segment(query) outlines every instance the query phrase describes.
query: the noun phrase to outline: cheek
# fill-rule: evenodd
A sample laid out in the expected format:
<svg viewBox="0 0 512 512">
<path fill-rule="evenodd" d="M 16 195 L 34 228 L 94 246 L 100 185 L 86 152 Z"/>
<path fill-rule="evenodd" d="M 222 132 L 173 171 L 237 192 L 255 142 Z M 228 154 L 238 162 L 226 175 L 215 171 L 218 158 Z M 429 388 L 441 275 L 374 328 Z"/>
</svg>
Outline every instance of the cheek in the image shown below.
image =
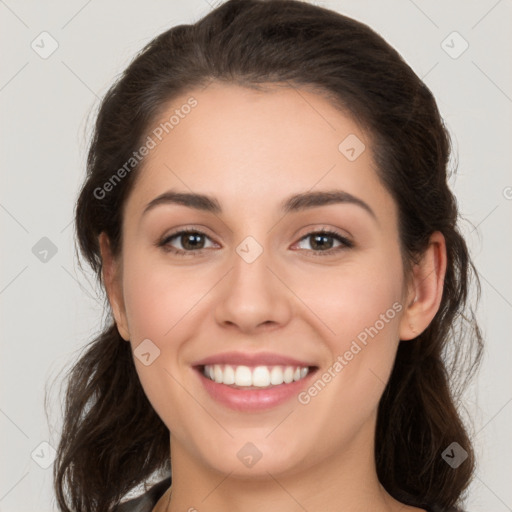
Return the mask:
<svg viewBox="0 0 512 512">
<path fill-rule="evenodd" d="M 368 336 L 375 337 L 382 333 L 383 343 L 392 332 L 396 332 L 398 322 L 397 309 L 400 310 L 400 285 L 399 278 L 368 270 L 359 274 L 355 273 L 343 280 L 337 294 L 337 300 L 332 302 L 329 310 L 329 314 L 335 327 L 336 338 L 342 341 L 342 349 L 347 339 L 357 339 L 364 343 Z"/>
<path fill-rule="evenodd" d="M 397 333 L 400 314 L 403 282 L 401 258 L 397 250 L 391 246 L 389 252 L 374 252 L 355 254 L 337 267 L 326 268 L 316 272 L 304 271 L 301 277 L 297 279 L 294 289 L 305 304 L 309 305 L 323 325 L 322 334 L 329 342 L 332 352 L 341 353 L 349 349 L 350 341 L 359 337 L 363 342 L 368 329 L 374 332 L 373 326 L 387 338 L 391 332 Z"/>
<path fill-rule="evenodd" d="M 346 424 L 348 431 L 342 431 L 332 426 L 332 436 L 355 434 L 358 426 L 375 411 L 390 375 L 399 341 L 399 325 L 403 307 L 401 301 L 402 279 L 402 266 L 399 254 L 382 254 L 370 261 L 359 260 L 352 265 L 340 269 L 310 283 L 308 287 L 304 286 L 303 293 L 307 293 L 304 302 L 311 305 L 326 328 L 322 329 L 324 343 L 328 350 L 330 359 L 327 363 L 327 371 L 319 375 L 315 385 L 306 392 L 301 403 L 309 403 L 315 408 L 319 424 L 331 424 L 323 414 L 328 410 L 329 417 L 337 420 L 331 425 Z M 347 423 L 348 410 L 351 420 Z"/>
<path fill-rule="evenodd" d="M 156 345 L 173 335 L 176 328 L 179 324 L 187 320 L 196 305 L 209 289 L 207 278 L 191 268 L 172 267 L 161 262 L 155 262 L 141 254 L 139 258 L 136 253 L 125 259 L 124 265 L 123 290 L 127 317 L 132 341 L 136 343 L 146 338 L 154 339 Z"/>
<path fill-rule="evenodd" d="M 195 305 L 204 293 L 203 286 L 190 278 L 191 273 L 180 272 L 178 269 L 151 261 L 147 254 L 133 250 L 124 260 L 123 292 L 135 365 L 140 382 L 148 399 L 156 412 L 168 427 L 179 434 L 183 428 L 178 415 L 170 413 L 176 410 L 186 410 L 190 405 L 190 397 L 182 391 L 183 373 L 181 373 L 180 360 L 181 349 L 190 337 L 190 319 L 193 315 Z M 145 364 L 138 354 L 149 352 L 149 364 Z M 142 341 L 147 348 L 143 350 L 138 348 Z"/>
</svg>

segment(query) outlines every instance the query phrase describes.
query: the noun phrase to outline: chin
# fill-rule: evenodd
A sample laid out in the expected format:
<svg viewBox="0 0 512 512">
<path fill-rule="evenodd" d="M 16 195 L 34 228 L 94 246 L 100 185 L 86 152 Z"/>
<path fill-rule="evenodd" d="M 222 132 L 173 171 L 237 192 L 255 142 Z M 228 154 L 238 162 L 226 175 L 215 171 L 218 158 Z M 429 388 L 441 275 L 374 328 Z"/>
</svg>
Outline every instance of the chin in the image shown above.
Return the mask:
<svg viewBox="0 0 512 512">
<path fill-rule="evenodd" d="M 215 453 L 211 453 L 211 446 L 205 447 L 202 456 L 204 463 L 220 473 L 227 474 L 235 478 L 263 480 L 269 478 L 269 473 L 273 476 L 300 471 L 304 469 L 304 456 L 300 456 L 295 446 L 286 446 L 280 442 L 272 442 L 264 437 L 269 435 L 267 430 L 261 437 L 251 436 L 255 441 L 250 441 L 246 436 L 243 440 L 234 438 L 229 444 L 218 445 Z"/>
</svg>

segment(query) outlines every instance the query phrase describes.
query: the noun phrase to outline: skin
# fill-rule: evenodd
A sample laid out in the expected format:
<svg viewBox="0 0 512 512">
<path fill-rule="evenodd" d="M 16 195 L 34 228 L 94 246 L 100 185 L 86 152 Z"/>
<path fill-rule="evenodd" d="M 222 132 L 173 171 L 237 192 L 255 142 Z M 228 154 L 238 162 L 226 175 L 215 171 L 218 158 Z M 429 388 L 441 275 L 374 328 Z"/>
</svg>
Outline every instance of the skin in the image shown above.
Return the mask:
<svg viewBox="0 0 512 512">
<path fill-rule="evenodd" d="M 182 511 L 194 508 L 202 512 L 260 510 L 264 502 L 266 511 L 419 511 L 395 500 L 381 487 L 376 474 L 373 440 L 378 404 L 392 369 L 399 340 L 411 340 L 426 328 L 439 308 L 446 266 L 446 246 L 442 233 L 435 232 L 408 285 L 404 279 L 398 237 L 397 206 L 376 175 L 371 152 L 371 141 L 354 120 L 333 107 L 326 98 L 305 90 L 286 87 L 256 91 L 234 85 L 213 83 L 205 89 L 196 89 L 179 98 L 161 115 L 164 120 L 192 94 L 199 103 L 148 155 L 124 206 L 121 257 L 113 258 L 106 235 L 100 235 L 104 280 L 118 330 L 134 349 L 146 338 L 160 349 L 160 355 L 147 367 L 134 357 L 140 381 L 149 400 L 170 431 L 173 474 L 172 499 L 167 509 L 169 490 L 160 500 L 153 511 Z M 192 362 L 223 351 L 275 352 L 317 364 L 320 374 L 348 349 L 359 333 L 376 322 L 396 302 L 403 308 L 306 406 L 293 399 L 266 412 L 236 412 L 213 401 L 202 386 Z M 294 193 L 340 188 L 369 204 L 376 218 L 355 203 L 331 204 L 282 215 L 279 203 Z M 175 204 L 159 205 L 143 215 L 144 208 L 153 198 L 170 189 L 216 196 L 224 212 L 215 214 Z M 204 249 L 200 256 L 176 255 L 155 245 L 161 238 L 187 226 L 200 229 L 208 235 L 198 240 Z M 321 251 L 342 245 L 334 238 L 328 238 L 326 249 L 314 245 L 314 239 L 305 236 L 323 229 L 335 230 L 355 244 L 324 257 Z M 367 147 L 355 161 L 349 161 L 337 148 L 349 134 L 355 134 Z M 250 235 L 264 248 L 262 254 L 250 264 L 240 257 L 235 248 Z M 263 457 L 249 469 L 236 456 L 247 442 L 254 443 Z M 167 246 L 183 249 L 188 239 L 176 237 Z"/>
</svg>

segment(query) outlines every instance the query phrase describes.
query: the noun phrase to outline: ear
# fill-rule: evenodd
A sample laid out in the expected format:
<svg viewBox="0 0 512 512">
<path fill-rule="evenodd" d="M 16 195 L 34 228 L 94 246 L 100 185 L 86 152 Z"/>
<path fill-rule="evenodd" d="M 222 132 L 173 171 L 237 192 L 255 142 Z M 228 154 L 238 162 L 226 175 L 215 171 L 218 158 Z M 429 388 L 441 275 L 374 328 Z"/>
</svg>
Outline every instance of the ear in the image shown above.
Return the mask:
<svg viewBox="0 0 512 512">
<path fill-rule="evenodd" d="M 406 307 L 400 323 L 400 340 L 409 340 L 417 337 L 427 328 L 437 312 L 442 298 L 447 260 L 445 238 L 441 232 L 437 231 L 431 235 L 427 249 L 423 254 L 419 263 L 414 265 L 412 278 L 406 298 Z"/>
<path fill-rule="evenodd" d="M 108 298 L 118 330 L 122 338 L 126 341 L 130 339 L 122 290 L 120 266 L 118 261 L 113 257 L 110 246 L 110 241 L 106 233 L 102 232 L 98 237 L 102 262 L 102 272 L 103 280 Z"/>
</svg>

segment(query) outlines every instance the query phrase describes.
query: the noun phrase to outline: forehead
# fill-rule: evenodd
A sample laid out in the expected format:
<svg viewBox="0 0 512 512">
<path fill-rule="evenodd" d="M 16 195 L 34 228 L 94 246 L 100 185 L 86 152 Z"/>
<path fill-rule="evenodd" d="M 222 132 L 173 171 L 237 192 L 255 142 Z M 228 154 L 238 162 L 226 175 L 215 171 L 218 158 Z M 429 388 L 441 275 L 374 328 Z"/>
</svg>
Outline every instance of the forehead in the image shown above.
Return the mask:
<svg viewBox="0 0 512 512">
<path fill-rule="evenodd" d="M 344 114 L 322 95 L 293 87 L 270 86 L 261 91 L 234 85 L 212 83 L 204 89 L 193 89 L 171 101 L 148 129 L 148 134 L 155 142 L 154 147 L 144 159 L 130 200 L 132 208 L 142 212 L 148 201 L 170 188 L 216 196 L 222 202 L 237 202 L 239 207 L 258 209 L 262 204 L 281 203 L 283 196 L 315 189 L 341 188 L 351 194 L 366 197 L 366 202 L 382 202 L 386 193 L 377 177 L 371 153 L 371 141 L 352 117 Z"/>
</svg>

